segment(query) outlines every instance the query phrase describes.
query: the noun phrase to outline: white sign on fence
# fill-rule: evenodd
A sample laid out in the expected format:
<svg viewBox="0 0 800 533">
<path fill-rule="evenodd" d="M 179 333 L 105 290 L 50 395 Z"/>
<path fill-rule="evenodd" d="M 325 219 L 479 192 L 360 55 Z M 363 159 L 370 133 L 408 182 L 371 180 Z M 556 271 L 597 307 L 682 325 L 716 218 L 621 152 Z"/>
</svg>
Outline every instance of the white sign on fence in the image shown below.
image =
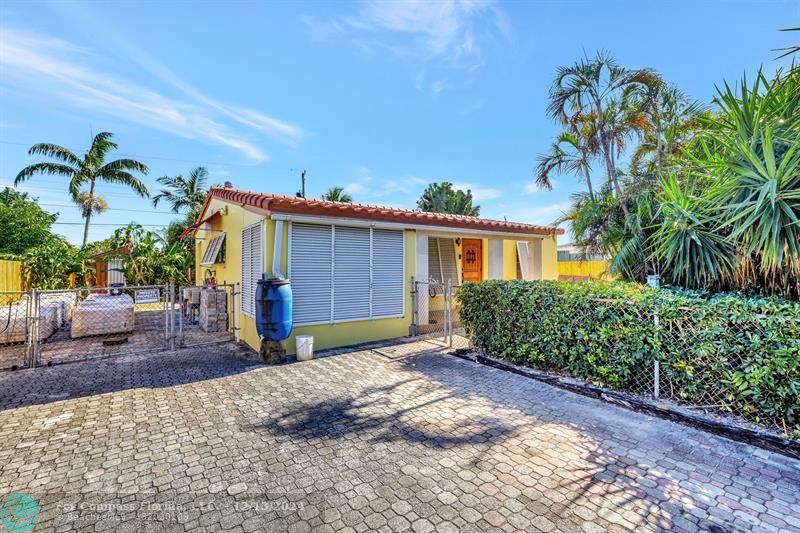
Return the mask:
<svg viewBox="0 0 800 533">
<path fill-rule="evenodd" d="M 156 288 L 151 289 L 137 289 L 135 292 L 135 300 L 136 304 L 143 304 L 160 303 L 160 289 Z"/>
</svg>

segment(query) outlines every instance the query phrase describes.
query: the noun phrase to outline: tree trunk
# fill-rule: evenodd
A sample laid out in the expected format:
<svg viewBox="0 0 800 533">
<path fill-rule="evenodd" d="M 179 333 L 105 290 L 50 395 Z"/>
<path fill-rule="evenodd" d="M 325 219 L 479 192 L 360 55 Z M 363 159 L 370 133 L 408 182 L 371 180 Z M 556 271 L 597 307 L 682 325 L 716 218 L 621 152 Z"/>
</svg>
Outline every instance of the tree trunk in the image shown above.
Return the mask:
<svg viewBox="0 0 800 533">
<path fill-rule="evenodd" d="M 584 172 L 590 198 L 593 203 L 595 202 L 595 198 L 591 179 L 589 171 L 585 167 Z"/>
<path fill-rule="evenodd" d="M 610 141 L 604 136 L 602 140 L 603 155 L 604 155 L 607 171 L 609 174 L 609 179 L 612 181 L 617 199 L 624 213 L 626 221 L 629 215 L 628 209 L 623 200 L 621 187 L 616 173 L 616 169 L 612 158 Z"/>
<path fill-rule="evenodd" d="M 89 194 L 89 208 L 86 212 L 86 218 L 83 239 L 83 246 L 86 246 L 88 239 L 88 235 L 92 210 L 94 203 L 94 196 L 95 182 L 92 178 L 91 182 Z"/>
</svg>

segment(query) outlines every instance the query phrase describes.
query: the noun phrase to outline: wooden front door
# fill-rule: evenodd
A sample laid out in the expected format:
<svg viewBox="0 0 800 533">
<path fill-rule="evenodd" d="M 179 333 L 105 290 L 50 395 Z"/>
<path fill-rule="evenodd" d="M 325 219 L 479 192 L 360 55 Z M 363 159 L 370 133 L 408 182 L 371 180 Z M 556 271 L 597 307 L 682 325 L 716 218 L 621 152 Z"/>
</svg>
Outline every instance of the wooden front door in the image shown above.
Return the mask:
<svg viewBox="0 0 800 533">
<path fill-rule="evenodd" d="M 477 282 L 483 280 L 482 265 L 483 261 L 482 246 L 482 239 L 462 239 L 462 277 L 464 282 Z"/>
</svg>

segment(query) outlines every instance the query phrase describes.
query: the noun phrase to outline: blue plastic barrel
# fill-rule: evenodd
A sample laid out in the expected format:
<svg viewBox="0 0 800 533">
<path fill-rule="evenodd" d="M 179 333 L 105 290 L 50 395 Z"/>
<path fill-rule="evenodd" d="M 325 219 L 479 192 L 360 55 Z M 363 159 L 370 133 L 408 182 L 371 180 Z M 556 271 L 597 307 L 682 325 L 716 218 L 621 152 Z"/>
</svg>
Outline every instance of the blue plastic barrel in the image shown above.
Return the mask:
<svg viewBox="0 0 800 533">
<path fill-rule="evenodd" d="M 262 338 L 277 341 L 285 340 L 290 336 L 293 329 L 292 312 L 292 294 L 290 281 L 285 279 L 271 278 L 267 279 L 265 274 L 257 283 L 255 298 L 257 332 Z"/>
</svg>

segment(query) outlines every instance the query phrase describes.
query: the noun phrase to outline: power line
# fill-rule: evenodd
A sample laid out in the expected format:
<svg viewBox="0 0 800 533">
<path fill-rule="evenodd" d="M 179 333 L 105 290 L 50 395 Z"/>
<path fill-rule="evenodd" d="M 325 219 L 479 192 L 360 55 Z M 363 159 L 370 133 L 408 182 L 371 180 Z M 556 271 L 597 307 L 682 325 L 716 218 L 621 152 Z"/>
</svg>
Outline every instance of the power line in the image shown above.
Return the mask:
<svg viewBox="0 0 800 533">
<path fill-rule="evenodd" d="M 110 207 L 105 210 L 109 211 L 113 211 L 138 212 L 142 213 L 153 214 L 177 216 L 181 216 L 181 213 L 167 212 L 168 211 L 142 210 L 133 209 L 115 208 Z M 80 207 L 76 204 L 71 205 L 67 204 L 58 204 L 42 202 L 36 202 L 40 205 L 46 206 L 63 207 Z"/>
<path fill-rule="evenodd" d="M 126 227 L 132 225 L 136 226 L 151 227 L 168 227 L 170 224 L 150 224 L 128 223 L 91 223 L 89 227 L 100 226 L 111 226 Z M 77 225 L 84 226 L 86 222 L 55 222 L 52 224 L 63 225 Z"/>
<path fill-rule="evenodd" d="M 236 166 L 249 168 L 253 168 L 257 165 L 252 165 L 241 163 L 231 163 L 227 162 L 223 163 L 206 163 L 195 161 L 159 156 L 153 156 L 122 153 L 123 152 L 114 152 L 115 155 L 125 157 L 161 160 L 186 163 L 201 166 L 210 166 L 214 165 L 231 166 Z M 37 143 L 24 143 L 0 140 L 0 144 L 23 146 L 29 148 Z M 76 150 L 68 148 L 71 151 L 77 155 L 86 153 L 86 150 Z"/>
</svg>

